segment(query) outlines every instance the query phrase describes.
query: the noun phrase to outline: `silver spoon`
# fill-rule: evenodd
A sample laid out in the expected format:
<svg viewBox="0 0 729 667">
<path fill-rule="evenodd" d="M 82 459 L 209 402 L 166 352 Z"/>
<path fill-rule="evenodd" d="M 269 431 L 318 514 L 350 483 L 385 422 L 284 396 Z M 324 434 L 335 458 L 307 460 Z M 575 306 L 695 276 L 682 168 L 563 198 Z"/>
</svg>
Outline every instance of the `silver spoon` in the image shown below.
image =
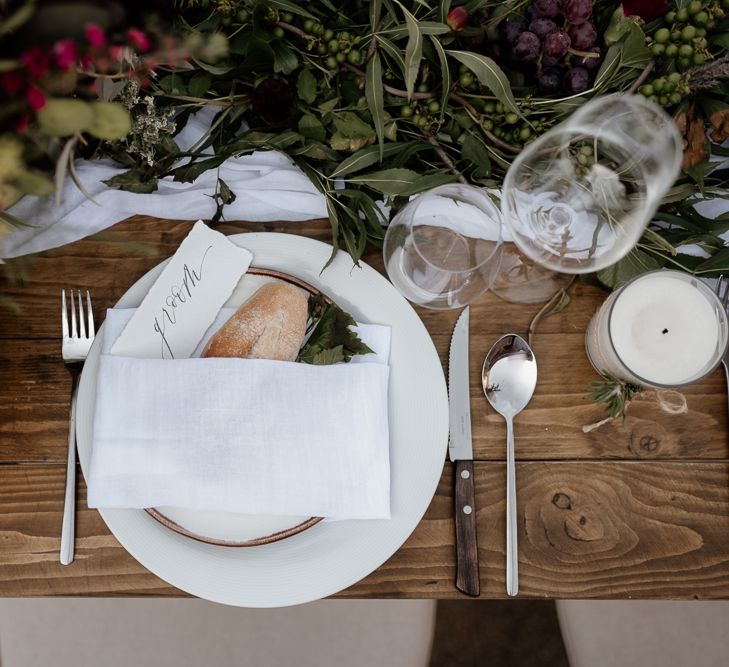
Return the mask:
<svg viewBox="0 0 729 667">
<path fill-rule="evenodd" d="M 492 407 L 505 418 L 507 425 L 507 509 L 506 542 L 507 547 L 506 582 L 508 596 L 515 596 L 518 592 L 518 557 L 516 511 L 515 466 L 513 419 L 529 402 L 535 389 L 537 380 L 537 366 L 534 354 L 526 341 L 516 334 L 507 334 L 496 341 L 486 356 L 482 371 L 482 384 L 485 395 Z"/>
</svg>

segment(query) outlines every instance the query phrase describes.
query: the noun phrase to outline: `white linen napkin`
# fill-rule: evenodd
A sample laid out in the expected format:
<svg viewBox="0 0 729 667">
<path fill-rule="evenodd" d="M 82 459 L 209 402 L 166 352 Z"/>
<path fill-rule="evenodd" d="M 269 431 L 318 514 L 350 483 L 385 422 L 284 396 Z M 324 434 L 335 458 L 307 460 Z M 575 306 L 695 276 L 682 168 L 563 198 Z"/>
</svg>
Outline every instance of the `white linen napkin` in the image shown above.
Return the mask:
<svg viewBox="0 0 729 667">
<path fill-rule="evenodd" d="M 88 494 L 89 507 L 137 508 L 167 506 L 271 515 L 302 515 L 357 519 L 390 518 L 389 470 L 388 387 L 389 326 L 359 325 L 359 335 L 376 353 L 359 358 L 355 363 L 320 366 L 263 360 L 217 359 L 149 360 L 108 355 L 108 351 L 134 310 L 108 310 L 99 366 Z M 234 311 L 224 308 L 195 353 Z"/>
</svg>

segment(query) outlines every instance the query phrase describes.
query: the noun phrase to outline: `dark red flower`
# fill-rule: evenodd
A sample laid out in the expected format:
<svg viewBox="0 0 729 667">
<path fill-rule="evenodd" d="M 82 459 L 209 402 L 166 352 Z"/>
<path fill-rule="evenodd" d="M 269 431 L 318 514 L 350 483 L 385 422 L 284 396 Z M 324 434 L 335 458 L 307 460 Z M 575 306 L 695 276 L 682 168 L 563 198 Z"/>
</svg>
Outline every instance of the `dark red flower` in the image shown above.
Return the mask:
<svg viewBox="0 0 729 667">
<path fill-rule="evenodd" d="M 625 16 L 638 16 L 647 22 L 655 19 L 667 13 L 669 10 L 666 0 L 624 0 L 622 4 L 623 10 Z"/>
<path fill-rule="evenodd" d="M 26 93 L 26 98 L 29 105 L 34 111 L 38 111 L 46 105 L 46 99 L 45 94 L 37 87 L 31 84 Z"/>
<path fill-rule="evenodd" d="M 252 111 L 266 121 L 271 122 L 279 122 L 287 118 L 290 114 L 295 101 L 294 92 L 286 82 L 278 79 L 271 78 L 263 81 L 253 91 L 251 102 Z"/>
<path fill-rule="evenodd" d="M 7 94 L 12 96 L 18 93 L 23 88 L 24 82 L 20 72 L 16 71 L 9 71 L 5 72 L 0 75 L 0 85 Z"/>
<path fill-rule="evenodd" d="M 447 23 L 452 30 L 456 31 L 460 31 L 468 26 L 470 15 L 467 9 L 463 6 L 459 6 L 449 10 L 447 17 Z"/>
<path fill-rule="evenodd" d="M 22 53 L 20 59 L 23 64 L 32 78 L 38 79 L 46 74 L 49 68 L 49 61 L 48 54 L 38 47 L 34 47 Z"/>
<path fill-rule="evenodd" d="M 53 49 L 58 67 L 62 70 L 66 70 L 73 66 L 78 59 L 78 51 L 75 44 L 72 40 L 67 39 L 55 42 Z"/>
</svg>

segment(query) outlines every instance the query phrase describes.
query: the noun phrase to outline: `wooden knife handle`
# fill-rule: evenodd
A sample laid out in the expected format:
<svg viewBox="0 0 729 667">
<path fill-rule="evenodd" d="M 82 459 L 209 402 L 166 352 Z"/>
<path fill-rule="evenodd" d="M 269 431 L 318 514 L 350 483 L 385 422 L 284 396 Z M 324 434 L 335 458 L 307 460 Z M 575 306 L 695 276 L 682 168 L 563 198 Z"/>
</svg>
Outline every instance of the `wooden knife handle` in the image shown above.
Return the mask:
<svg viewBox="0 0 729 667">
<path fill-rule="evenodd" d="M 473 461 L 458 460 L 455 467 L 455 516 L 456 538 L 457 566 L 456 587 L 462 592 L 472 596 L 479 596 L 480 592 L 478 554 L 473 467 Z"/>
</svg>

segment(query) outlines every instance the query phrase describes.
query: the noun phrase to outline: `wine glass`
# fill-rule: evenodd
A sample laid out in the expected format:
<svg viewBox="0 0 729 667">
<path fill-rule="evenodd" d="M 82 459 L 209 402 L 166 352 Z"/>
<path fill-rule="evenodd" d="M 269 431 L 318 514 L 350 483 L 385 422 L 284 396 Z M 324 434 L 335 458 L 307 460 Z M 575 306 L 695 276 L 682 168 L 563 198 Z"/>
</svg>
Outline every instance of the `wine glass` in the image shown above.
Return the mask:
<svg viewBox="0 0 729 667">
<path fill-rule="evenodd" d="M 565 122 L 557 126 L 526 147 L 515 159 L 504 180 L 501 202 L 504 223 L 519 250 L 529 259 L 548 270 L 569 274 L 589 273 L 606 268 L 624 257 L 636 245 L 664 196 L 679 174 L 682 155 L 682 140 L 675 124 L 662 108 L 641 96 L 628 94 L 599 97 L 584 104 Z"/>
<path fill-rule="evenodd" d="M 454 309 L 470 303 L 489 288 L 498 269 L 501 243 L 501 214 L 485 190 L 465 184 L 447 184 L 427 191 L 414 198 L 391 221 L 384 240 L 383 255 L 389 279 L 402 295 L 414 303 L 436 310 Z"/>
</svg>

